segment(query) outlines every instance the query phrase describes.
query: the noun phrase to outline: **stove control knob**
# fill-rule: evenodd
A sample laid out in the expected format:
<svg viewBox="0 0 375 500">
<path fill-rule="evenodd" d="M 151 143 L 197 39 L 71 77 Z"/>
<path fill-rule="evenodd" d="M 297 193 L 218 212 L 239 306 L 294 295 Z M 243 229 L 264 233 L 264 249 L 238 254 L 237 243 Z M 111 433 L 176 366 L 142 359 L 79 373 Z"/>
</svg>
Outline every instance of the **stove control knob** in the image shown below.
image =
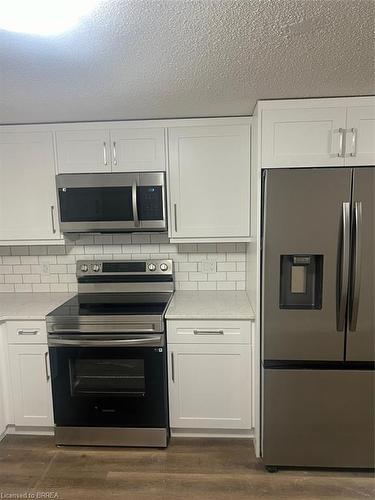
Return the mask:
<svg viewBox="0 0 375 500">
<path fill-rule="evenodd" d="M 152 272 L 156 270 L 156 265 L 154 263 L 150 263 L 149 265 L 148 263 L 148 267 L 149 271 L 151 271 Z"/>
<path fill-rule="evenodd" d="M 92 270 L 95 272 L 99 272 L 100 270 L 100 266 L 98 264 L 94 264 L 93 266 L 92 264 Z"/>
<path fill-rule="evenodd" d="M 168 265 L 165 263 L 161 263 L 160 266 L 161 271 L 165 272 L 166 271 L 168 270 Z"/>
<path fill-rule="evenodd" d="M 82 264 L 80 267 L 81 272 L 87 272 L 88 270 L 88 266 L 86 264 Z"/>
</svg>

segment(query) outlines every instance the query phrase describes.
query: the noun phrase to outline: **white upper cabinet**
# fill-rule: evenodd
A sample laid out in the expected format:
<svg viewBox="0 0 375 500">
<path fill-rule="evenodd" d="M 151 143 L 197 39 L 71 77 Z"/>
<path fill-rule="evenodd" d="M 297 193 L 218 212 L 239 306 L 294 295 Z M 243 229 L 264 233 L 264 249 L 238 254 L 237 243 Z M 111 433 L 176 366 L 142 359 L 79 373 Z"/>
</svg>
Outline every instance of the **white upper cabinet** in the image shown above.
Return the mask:
<svg viewBox="0 0 375 500">
<path fill-rule="evenodd" d="M 250 121 L 243 120 L 237 125 L 234 119 L 232 124 L 212 124 L 206 119 L 207 125 L 175 127 L 168 129 L 169 145 L 169 179 L 170 201 L 170 236 L 173 241 L 199 241 L 203 238 L 207 241 L 239 240 L 249 238 L 250 234 Z"/>
<path fill-rule="evenodd" d="M 106 124 L 90 124 L 90 129 L 84 129 L 82 124 L 71 124 L 69 130 L 56 129 L 57 158 L 58 173 L 89 173 L 112 172 L 164 171 L 166 169 L 164 127 L 154 128 L 136 126 L 132 127 L 106 128 Z"/>
<path fill-rule="evenodd" d="M 262 166 L 266 168 L 281 166 L 322 166 L 326 165 L 337 166 L 344 166 L 343 150 L 344 132 L 346 112 L 345 108 L 301 108 L 296 109 L 286 109 L 264 110 L 262 117 Z"/>
<path fill-rule="evenodd" d="M 257 116 L 260 121 L 261 136 L 259 145 L 261 153 L 259 161 L 262 168 L 291 167 L 345 166 L 360 165 L 375 165 L 375 97 L 359 97 L 352 98 L 315 99 L 280 101 L 261 101 L 258 105 Z"/>
<path fill-rule="evenodd" d="M 107 172 L 111 171 L 110 141 L 109 130 L 64 130 L 56 132 L 58 173 L 85 173 L 90 172 L 94 173 Z"/>
<path fill-rule="evenodd" d="M 346 165 L 375 165 L 375 104 L 374 106 L 360 107 L 349 107 L 347 111 L 346 154 Z"/>
<path fill-rule="evenodd" d="M 165 147 L 164 128 L 141 128 L 137 129 L 127 128 L 125 129 L 113 129 L 110 133 L 111 137 L 112 159 L 112 171 L 117 172 L 161 171 L 164 171 L 166 167 L 165 154 Z"/>
<path fill-rule="evenodd" d="M 6 242 L 31 241 L 39 242 L 43 240 L 53 241 L 61 239 L 58 227 L 57 203 L 55 183 L 53 132 L 25 132 L 16 128 L 14 132 L 0 131 L 0 243 Z"/>
</svg>

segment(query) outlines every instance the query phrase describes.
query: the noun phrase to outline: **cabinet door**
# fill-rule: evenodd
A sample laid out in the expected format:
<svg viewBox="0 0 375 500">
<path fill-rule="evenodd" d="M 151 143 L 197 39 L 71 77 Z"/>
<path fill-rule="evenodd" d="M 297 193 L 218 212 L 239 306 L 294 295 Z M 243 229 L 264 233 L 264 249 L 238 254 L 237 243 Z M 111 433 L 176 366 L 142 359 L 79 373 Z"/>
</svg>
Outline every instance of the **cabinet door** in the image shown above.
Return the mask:
<svg viewBox="0 0 375 500">
<path fill-rule="evenodd" d="M 56 131 L 58 173 L 86 173 L 109 172 L 111 169 L 109 130 L 74 130 L 70 131 Z"/>
<path fill-rule="evenodd" d="M 60 234 L 58 230 L 57 203 L 55 181 L 53 139 L 53 132 L 1 132 L 0 137 L 0 240 L 53 240 L 60 239 Z"/>
<path fill-rule="evenodd" d="M 49 426 L 53 425 L 52 396 L 48 353 L 48 347 L 45 345 L 9 345 L 9 352 L 11 377 L 15 416 L 15 426 Z"/>
<path fill-rule="evenodd" d="M 265 168 L 280 167 L 290 167 L 297 166 L 301 167 L 328 166 L 344 166 L 344 132 L 346 121 L 346 107 L 341 107 L 331 108 L 303 108 L 264 110 L 262 114 L 262 162 L 261 167 Z"/>
<path fill-rule="evenodd" d="M 347 114 L 346 150 L 346 165 L 355 166 L 375 165 L 375 106 L 367 106 L 365 107 L 349 107 Z"/>
<path fill-rule="evenodd" d="M 249 237 L 250 230 L 250 127 L 246 125 L 221 125 L 219 126 L 179 127 L 169 129 L 170 188 L 171 237 L 182 238 L 204 238 Z"/>
<path fill-rule="evenodd" d="M 204 345 L 184 344 L 170 344 L 168 362 L 169 384 L 170 422 L 171 428 L 251 429 L 251 362 L 249 345 L 222 345 L 208 344 Z"/>
<path fill-rule="evenodd" d="M 115 129 L 111 130 L 112 170 L 116 172 L 165 171 L 165 151 L 164 128 L 144 128 L 136 129 L 126 128 L 124 129 Z"/>
</svg>

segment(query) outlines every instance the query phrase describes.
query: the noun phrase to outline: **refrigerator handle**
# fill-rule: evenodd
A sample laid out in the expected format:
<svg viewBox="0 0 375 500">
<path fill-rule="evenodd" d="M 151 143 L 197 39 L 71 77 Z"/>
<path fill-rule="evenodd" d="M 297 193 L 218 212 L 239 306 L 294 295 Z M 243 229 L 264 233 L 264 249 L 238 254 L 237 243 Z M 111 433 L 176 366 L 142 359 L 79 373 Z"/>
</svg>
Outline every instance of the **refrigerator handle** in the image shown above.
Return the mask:
<svg viewBox="0 0 375 500">
<path fill-rule="evenodd" d="M 341 332 L 344 331 L 348 297 L 349 273 L 350 251 L 350 203 L 345 201 L 342 205 L 342 221 L 341 238 L 338 255 L 339 263 L 338 269 L 337 290 L 337 305 L 336 324 L 337 331 Z"/>
<path fill-rule="evenodd" d="M 361 276 L 362 246 L 362 202 L 355 202 L 354 206 L 353 229 L 353 263 L 352 270 L 351 293 L 351 302 L 349 312 L 349 327 L 350 331 L 356 331 L 358 313 L 360 292 Z"/>
</svg>

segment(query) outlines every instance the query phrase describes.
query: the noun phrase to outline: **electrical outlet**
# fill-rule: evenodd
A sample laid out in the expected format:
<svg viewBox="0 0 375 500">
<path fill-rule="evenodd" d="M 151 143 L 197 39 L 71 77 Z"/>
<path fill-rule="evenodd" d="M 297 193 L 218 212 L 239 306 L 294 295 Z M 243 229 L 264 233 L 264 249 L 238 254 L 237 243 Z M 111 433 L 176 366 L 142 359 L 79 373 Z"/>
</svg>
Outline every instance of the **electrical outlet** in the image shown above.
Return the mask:
<svg viewBox="0 0 375 500">
<path fill-rule="evenodd" d="M 42 264 L 42 273 L 45 274 L 49 274 L 50 272 L 50 265 L 46 263 Z"/>
<path fill-rule="evenodd" d="M 201 272 L 208 273 L 215 273 L 217 269 L 216 262 L 217 261 L 202 261 L 201 264 Z"/>
</svg>

